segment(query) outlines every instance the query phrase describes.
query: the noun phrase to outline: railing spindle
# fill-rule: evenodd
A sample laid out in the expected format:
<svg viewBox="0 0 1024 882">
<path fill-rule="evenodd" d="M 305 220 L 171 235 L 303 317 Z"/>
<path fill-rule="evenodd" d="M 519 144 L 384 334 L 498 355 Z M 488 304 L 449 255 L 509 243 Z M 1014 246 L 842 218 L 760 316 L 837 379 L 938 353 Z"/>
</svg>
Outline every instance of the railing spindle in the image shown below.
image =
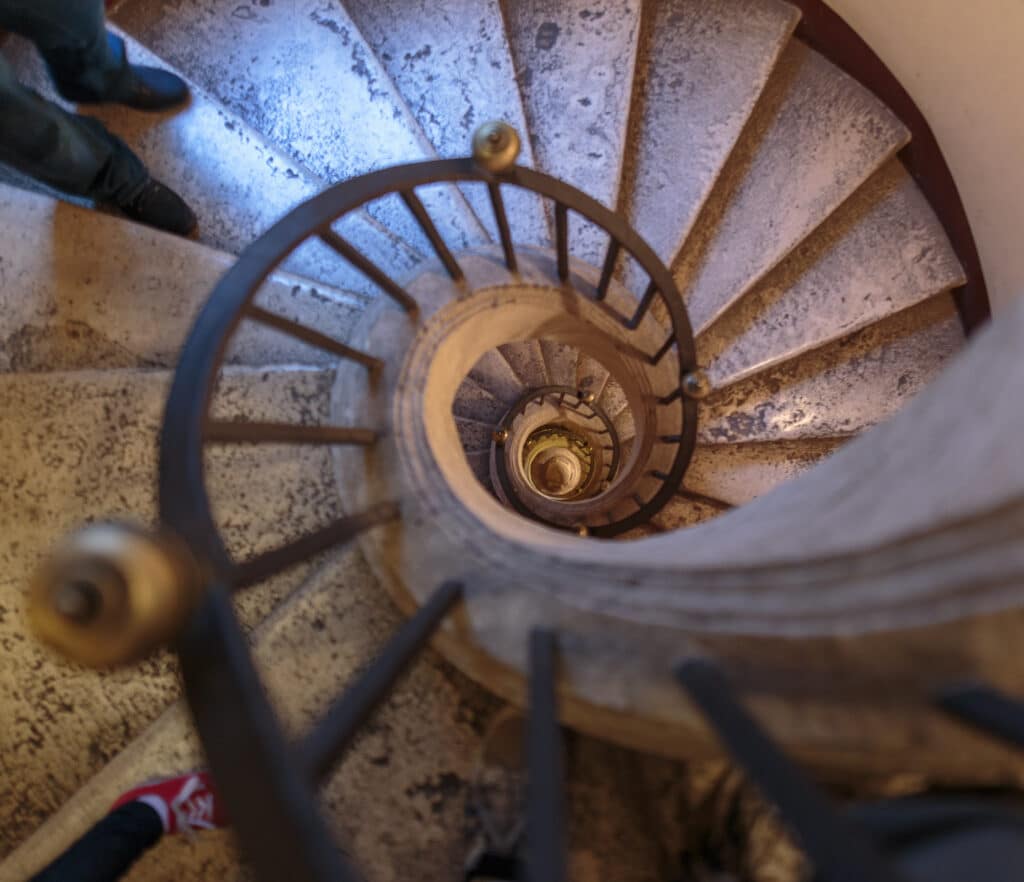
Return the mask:
<svg viewBox="0 0 1024 882">
<path fill-rule="evenodd" d="M 674 336 L 670 335 L 666 341 L 650 359 L 650 364 L 653 366 L 657 366 L 674 345 L 676 341 Z"/>
<path fill-rule="evenodd" d="M 621 245 L 617 239 L 612 238 L 609 242 L 604 262 L 600 279 L 596 293 L 596 299 L 600 301 L 605 299 L 613 276 Z"/>
<path fill-rule="evenodd" d="M 568 281 L 569 275 L 568 215 L 568 208 L 563 203 L 556 203 L 555 211 L 556 243 L 559 279 L 564 283 Z"/>
<path fill-rule="evenodd" d="M 1024 747 L 1024 703 L 1010 698 L 985 683 L 971 682 L 957 684 L 942 691 L 936 698 L 939 707 L 948 714 L 973 727 L 1018 747 Z"/>
<path fill-rule="evenodd" d="M 414 191 L 408 190 L 399 192 L 401 197 L 427 237 L 435 253 L 444 266 L 450 277 L 456 281 L 463 280 L 464 274 L 442 238 L 425 207 Z"/>
<path fill-rule="evenodd" d="M 506 265 L 510 272 L 517 273 L 517 262 L 506 212 L 499 183 L 490 182 L 487 186 L 504 253 Z"/>
<path fill-rule="evenodd" d="M 343 517 L 330 524 L 281 547 L 258 555 L 236 566 L 232 580 L 233 587 L 240 589 L 259 582 L 325 551 L 345 544 L 367 529 L 395 520 L 400 517 L 400 507 L 394 503 L 383 503 L 374 506 L 357 515 Z"/>
<path fill-rule="evenodd" d="M 356 678 L 302 742 L 300 753 L 312 779 L 322 779 L 341 758 L 352 741 L 357 731 L 390 693 L 396 682 L 427 643 L 453 607 L 463 597 L 463 586 L 456 582 L 446 582 L 439 587 L 430 598 L 392 637 L 372 664 Z"/>
<path fill-rule="evenodd" d="M 729 683 L 713 664 L 703 659 L 690 659 L 676 667 L 677 678 L 732 756 L 765 798 L 777 807 L 783 820 L 797 837 L 815 867 L 816 877 L 824 882 L 905 882 L 902 876 L 884 862 L 869 839 L 834 809 L 806 775 L 785 756 L 733 696 Z"/>
<path fill-rule="evenodd" d="M 346 345 L 318 331 L 255 305 L 249 305 L 246 311 L 246 316 L 256 322 L 284 333 L 310 345 L 327 352 L 360 363 L 372 371 L 379 371 L 383 366 L 383 361 Z"/>
<path fill-rule="evenodd" d="M 645 292 L 633 316 L 624 323 L 629 330 L 636 330 L 651 307 L 655 298 L 658 293 L 658 289 L 655 283 L 651 282 Z"/>
<path fill-rule="evenodd" d="M 418 311 L 418 304 L 407 292 L 382 270 L 346 240 L 328 227 L 320 232 L 319 236 L 322 241 L 380 288 L 407 312 L 412 313 Z"/>
</svg>

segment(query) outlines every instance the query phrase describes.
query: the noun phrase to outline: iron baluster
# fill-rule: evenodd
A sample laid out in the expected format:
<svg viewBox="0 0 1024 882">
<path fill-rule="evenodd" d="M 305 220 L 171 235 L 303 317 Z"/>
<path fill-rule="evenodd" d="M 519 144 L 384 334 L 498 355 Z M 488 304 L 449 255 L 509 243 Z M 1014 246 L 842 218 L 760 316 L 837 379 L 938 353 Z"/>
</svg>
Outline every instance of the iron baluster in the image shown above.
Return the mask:
<svg viewBox="0 0 1024 882">
<path fill-rule="evenodd" d="M 377 433 L 371 429 L 328 426 L 310 426 L 294 424 L 237 420 L 233 421 L 211 420 L 206 426 L 206 441 L 218 443 L 273 443 L 327 445 L 372 445 L 377 439 Z"/>
<path fill-rule="evenodd" d="M 408 293 L 380 268 L 342 237 L 328 227 L 318 233 L 321 240 L 380 288 L 388 296 L 401 306 L 406 312 L 413 313 L 418 310 L 418 304 Z"/>
<path fill-rule="evenodd" d="M 508 220 L 499 184 L 494 182 L 489 182 L 487 186 L 504 253 L 506 265 L 510 272 L 517 273 L 517 263 Z"/>
<path fill-rule="evenodd" d="M 458 281 L 464 278 L 463 272 L 442 238 L 425 207 L 413 190 L 407 190 L 400 193 L 402 199 L 429 240 L 435 253 L 452 279 Z"/>
<path fill-rule="evenodd" d="M 596 299 L 600 301 L 605 299 L 613 276 L 621 245 L 617 239 L 611 238 L 609 242 L 599 282 L 596 293 Z"/>
<path fill-rule="evenodd" d="M 316 330 L 257 306 L 250 304 L 246 309 L 246 317 L 265 326 L 272 328 L 326 352 L 360 363 L 372 371 L 378 371 L 384 366 L 382 361 L 361 351 L 348 346 Z"/>
<path fill-rule="evenodd" d="M 1009 697 L 987 684 L 976 682 L 964 682 L 944 689 L 936 698 L 937 705 L 949 715 L 979 730 L 1002 740 L 1017 747 L 1024 747 L 1024 703 Z"/>
<path fill-rule="evenodd" d="M 630 330 L 636 330 L 651 307 L 655 298 L 658 293 L 658 287 L 652 280 L 649 284 L 633 316 L 625 322 L 625 326 Z"/>
<path fill-rule="evenodd" d="M 558 272 L 559 277 L 562 282 L 567 282 L 569 277 L 568 210 L 566 206 L 560 202 L 555 207 L 556 244 Z"/>
</svg>

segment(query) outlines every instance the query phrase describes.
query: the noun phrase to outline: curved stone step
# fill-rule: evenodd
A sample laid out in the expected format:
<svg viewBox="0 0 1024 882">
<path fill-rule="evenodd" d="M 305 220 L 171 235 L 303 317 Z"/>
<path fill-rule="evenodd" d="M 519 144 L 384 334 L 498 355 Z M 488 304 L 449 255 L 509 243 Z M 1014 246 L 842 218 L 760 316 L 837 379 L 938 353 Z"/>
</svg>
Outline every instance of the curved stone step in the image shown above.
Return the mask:
<svg viewBox="0 0 1024 882">
<path fill-rule="evenodd" d="M 346 9 L 440 156 L 467 156 L 475 129 L 486 120 L 505 120 L 518 130 L 523 142 L 518 164 L 533 166 L 533 154 L 498 0 L 345 0 Z M 545 245 L 550 240 L 542 201 L 518 188 L 505 188 L 504 196 L 516 241 Z M 461 189 L 494 240 L 499 239 L 486 189 L 469 185 Z"/>
<path fill-rule="evenodd" d="M 576 379 L 578 356 L 578 351 L 575 347 L 549 339 L 541 339 L 540 344 L 547 374 L 551 384 L 576 388 Z"/>
<path fill-rule="evenodd" d="M 702 332 L 831 215 L 867 179 L 909 141 L 909 132 L 883 104 L 862 86 L 801 42 L 793 39 L 786 48 L 746 128 L 673 268 L 696 332 Z"/>
<path fill-rule="evenodd" d="M 639 51 L 632 161 L 629 167 L 624 204 L 633 225 L 667 264 L 680 250 L 742 132 L 800 16 L 793 6 L 774 0 L 667 0 L 650 5 L 644 40 Z"/>
<path fill-rule="evenodd" d="M 150 522 L 156 519 L 156 443 L 171 372 L 132 370 L 0 375 L 0 461 L 5 462 L 0 481 L 0 642 L 19 663 L 0 666 L 0 748 L 7 784 L 0 793 L 0 855 L 7 852 L 133 739 L 178 693 L 176 665 L 168 653 L 159 653 L 131 670 L 105 673 L 71 667 L 38 645 L 24 623 L 23 599 L 30 575 L 53 541 L 86 521 L 115 515 Z M 207 454 L 208 487 L 231 550 L 245 558 L 327 522 L 338 510 L 329 454 L 324 447 L 220 447 Z M 219 385 L 218 412 L 228 418 L 273 413 L 277 419 L 307 422 L 326 421 L 331 372 L 315 368 L 273 372 L 231 367 Z M 247 626 L 259 622 L 303 580 L 311 564 L 304 564 L 241 596 L 239 608 Z"/>
<path fill-rule="evenodd" d="M 559 4 L 540 0 L 510 0 L 504 4 L 511 50 L 521 85 L 529 133 L 540 169 L 577 187 L 612 209 L 617 207 L 633 88 L 635 59 L 640 25 L 640 0 L 568 0 Z M 590 263 L 598 262 L 606 244 L 603 238 L 571 216 L 571 252 Z"/>
<path fill-rule="evenodd" d="M 807 439 L 798 441 L 784 441 L 744 444 L 697 444 L 683 482 L 687 490 L 736 506 L 743 505 L 796 477 L 831 455 L 843 443 L 843 439 Z"/>
<path fill-rule="evenodd" d="M 4 282 L 0 286 L 0 371 L 62 371 L 95 368 L 172 367 L 197 313 L 224 272 L 235 262 L 234 256 L 182 238 L 16 188 L 0 185 L 0 237 L 7 245 L 1 264 Z M 258 305 L 345 342 L 367 302 L 364 296 L 342 292 L 281 271 L 270 276 L 256 297 Z M 240 330 L 227 355 L 228 363 L 258 365 L 292 363 L 327 364 L 337 357 L 249 321 Z"/>
<path fill-rule="evenodd" d="M 497 350 L 491 350 L 483 355 L 469 372 L 469 376 L 496 398 L 508 406 L 512 406 L 522 395 L 526 389 L 521 380 L 501 353 Z"/>
<path fill-rule="evenodd" d="M 507 406 L 471 377 L 467 377 L 463 381 L 456 392 L 453 404 L 452 411 L 456 416 L 474 420 L 493 426 L 497 425 L 508 410 Z"/>
<path fill-rule="evenodd" d="M 489 422 L 484 422 L 465 417 L 455 416 L 455 423 L 461 445 L 467 455 L 489 451 L 493 440 L 493 424 Z"/>
<path fill-rule="evenodd" d="M 963 328 L 951 296 L 942 294 L 840 340 L 712 394 L 702 405 L 699 437 L 702 443 L 733 443 L 850 436 L 880 422 L 899 410 L 936 376 L 963 345 Z"/>
<path fill-rule="evenodd" d="M 233 114 L 193 84 L 190 104 L 178 111 L 162 115 L 144 114 L 114 105 L 92 106 L 88 111 L 134 147 L 156 178 L 166 181 L 188 201 L 199 217 L 200 240 L 221 250 L 238 253 L 294 207 L 324 189 L 325 182 L 272 147 L 245 121 L 249 113 Z M 381 267 L 396 275 L 408 273 L 421 256 L 364 212 L 357 212 L 337 224 L 336 228 Z M 376 297 L 379 291 L 364 277 L 321 243 L 314 241 L 302 246 L 284 263 L 284 268 L 322 283 Z M 52 100 L 59 101 L 37 52 L 20 39 L 4 50 L 22 81 Z M 125 34 L 129 56 L 137 62 L 167 67 L 166 63 Z"/>
<path fill-rule="evenodd" d="M 539 340 L 530 340 L 506 344 L 498 347 L 501 354 L 507 361 L 526 389 L 541 387 L 550 383 Z"/>
<path fill-rule="evenodd" d="M 577 364 L 576 388 L 586 392 L 593 392 L 599 401 L 610 379 L 610 372 L 599 361 L 584 353 L 580 353 Z"/>
<path fill-rule="evenodd" d="M 964 284 L 964 273 L 940 223 L 921 191 L 899 161 L 893 160 L 866 183 L 780 265 L 698 339 L 698 357 L 717 388 L 800 355 L 937 294 Z"/>
<path fill-rule="evenodd" d="M 126 0 L 115 9 L 114 21 L 199 83 L 228 110 L 247 121 L 268 140 L 328 182 L 337 182 L 387 165 L 433 158 L 436 154 L 371 49 L 339 4 L 304 0 L 294 3 L 239 4 L 233 0 L 196 0 L 174 4 L 156 4 Z M 455 188 L 431 188 L 422 195 L 443 235 L 460 247 L 483 242 L 487 236 Z M 428 247 L 405 206 L 396 198 L 378 202 L 369 209 L 382 223 L 425 251 Z"/>
</svg>

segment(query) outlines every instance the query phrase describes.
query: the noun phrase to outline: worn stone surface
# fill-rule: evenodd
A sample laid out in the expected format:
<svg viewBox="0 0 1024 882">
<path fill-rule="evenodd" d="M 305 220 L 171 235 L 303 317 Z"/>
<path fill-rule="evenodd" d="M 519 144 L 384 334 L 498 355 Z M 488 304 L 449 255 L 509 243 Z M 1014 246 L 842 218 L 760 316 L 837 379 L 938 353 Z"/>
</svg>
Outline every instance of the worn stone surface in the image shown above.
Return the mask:
<svg viewBox="0 0 1024 882">
<path fill-rule="evenodd" d="M 713 394 L 703 404 L 699 436 L 702 442 L 726 443 L 851 436 L 892 416 L 936 376 L 963 345 L 963 328 L 950 295 L 932 299 L 796 360 L 776 367 Z"/>
<path fill-rule="evenodd" d="M 774 271 L 698 339 L 698 358 L 715 386 L 725 385 L 853 332 L 924 299 L 964 283 L 964 274 L 942 227 L 921 191 L 897 159 L 893 160 L 866 183 Z"/>
<path fill-rule="evenodd" d="M 684 479 L 684 488 L 736 506 L 745 504 L 803 473 L 832 454 L 842 443 L 842 439 L 814 439 L 797 441 L 784 441 L 748 444 L 698 444 Z"/>
<path fill-rule="evenodd" d="M 384 166 L 434 157 L 434 151 L 374 54 L 339 3 L 329 0 L 278 2 L 223 0 L 177 0 L 167 3 L 129 2 L 119 5 L 114 20 L 173 65 L 186 72 L 223 105 L 288 154 L 331 184 Z M 442 232 L 459 246 L 482 242 L 486 234 L 456 190 L 433 188 L 423 196 Z M 422 242 L 417 226 L 400 202 L 391 200 L 373 209 L 374 214 L 409 241 Z"/>
<path fill-rule="evenodd" d="M 6 246 L 0 257 L 0 371 L 46 371 L 100 368 L 173 366 L 193 320 L 222 274 L 235 262 L 232 256 L 175 236 L 18 189 L 0 186 L 0 234 Z M 362 296 L 346 294 L 282 272 L 270 277 L 256 297 L 259 304 L 344 341 L 366 302 Z M 324 363 L 335 357 L 250 322 L 242 328 L 229 349 L 228 361 L 247 364 Z"/>
<path fill-rule="evenodd" d="M 520 379 L 525 388 L 535 388 L 549 384 L 546 366 L 539 340 L 527 340 L 503 345 L 498 348 L 500 352 Z"/>
<path fill-rule="evenodd" d="M 530 136 L 540 169 L 579 188 L 608 207 L 616 208 L 623 162 L 625 158 L 628 117 L 633 91 L 633 76 L 639 30 L 640 0 L 573 0 L 554 4 L 545 0 L 513 0 L 504 4 L 511 48 L 522 90 Z M 604 249 L 604 240 L 592 229 L 573 227 L 582 231 L 570 240 L 573 253 L 585 260 L 595 261 Z"/>
<path fill-rule="evenodd" d="M 455 423 L 461 445 L 467 454 L 483 451 L 489 451 L 492 442 L 493 424 L 480 422 L 464 417 L 455 417 Z"/>
<path fill-rule="evenodd" d="M 193 85 L 191 102 L 182 109 L 158 115 L 141 113 L 115 105 L 95 106 L 88 111 L 134 148 L 155 177 L 168 183 L 190 203 L 199 217 L 199 236 L 204 243 L 237 254 L 290 210 L 324 188 L 324 181 L 268 144 L 248 123 L 251 113 L 234 114 Z M 418 263 L 418 254 L 362 212 L 355 213 L 339 224 L 338 229 L 386 271 L 402 275 Z M 370 282 L 315 240 L 305 245 L 288 258 L 284 267 L 319 282 L 377 297 L 378 292 Z M 36 51 L 24 41 L 13 41 L 5 53 L 23 81 L 51 99 L 57 97 Z M 133 61 L 165 67 L 165 63 L 128 36 L 128 52 Z"/>
<path fill-rule="evenodd" d="M 492 425 L 496 425 L 504 415 L 507 410 L 506 406 L 485 388 L 468 376 L 457 390 L 452 410 L 455 415 L 469 418 Z"/>
<path fill-rule="evenodd" d="M 869 176 L 888 161 L 910 139 L 906 128 L 872 94 L 800 41 L 789 42 L 744 132 L 700 216 L 674 270 L 695 330 L 699 333 L 831 215 Z"/>
<path fill-rule="evenodd" d="M 131 669 L 106 674 L 72 667 L 37 645 L 24 620 L 23 597 L 32 571 L 55 539 L 86 521 L 113 516 L 152 522 L 155 518 L 156 441 L 170 375 L 167 371 L 118 371 L 7 375 L 0 378 L 0 458 L 5 465 L 0 478 L 0 640 L 4 660 L 0 665 L 0 716 L 9 723 L 0 728 L 0 767 L 5 785 L 0 794 L 0 855 L 8 851 L 133 739 L 177 695 L 176 665 L 162 653 Z M 211 453 L 208 487 L 230 548 L 242 557 L 261 551 L 294 531 L 320 525 L 337 511 L 326 450 L 313 448 L 281 450 L 238 447 Z M 278 418 L 306 422 L 325 418 L 327 375 L 319 370 L 268 373 L 234 368 L 222 381 L 217 410 L 230 418 L 274 411 Z M 302 579 L 302 567 L 246 593 L 239 604 L 248 625 L 260 621 Z"/>
<path fill-rule="evenodd" d="M 577 365 L 576 388 L 585 391 L 592 392 L 600 399 L 610 378 L 610 374 L 607 368 L 591 356 L 581 353 L 578 359 Z"/>
<path fill-rule="evenodd" d="M 508 405 L 514 404 L 524 392 L 524 385 L 502 354 L 497 350 L 491 350 L 483 355 L 469 372 L 469 376 L 499 400 Z"/>
<path fill-rule="evenodd" d="M 518 164 L 533 166 L 533 153 L 498 0 L 388 0 L 347 0 L 346 9 L 439 154 L 446 157 L 470 155 L 473 131 L 487 120 L 505 120 L 519 132 L 523 145 Z M 507 209 L 514 222 L 516 240 L 544 245 L 549 237 L 542 201 L 518 188 L 506 188 L 504 195 Z M 462 191 L 495 240 L 499 239 L 486 189 L 467 185 Z"/>
<path fill-rule="evenodd" d="M 638 60 L 638 87 L 630 142 L 634 151 L 627 180 L 626 206 L 631 222 L 664 261 L 670 264 L 683 244 L 736 143 L 799 17 L 794 7 L 771 0 L 668 0 L 649 5 L 649 18 Z"/>
<path fill-rule="evenodd" d="M 548 377 L 552 385 L 558 385 L 574 387 L 576 382 L 576 369 L 578 358 L 578 350 L 574 347 L 554 340 L 542 339 L 540 343 Z"/>
</svg>

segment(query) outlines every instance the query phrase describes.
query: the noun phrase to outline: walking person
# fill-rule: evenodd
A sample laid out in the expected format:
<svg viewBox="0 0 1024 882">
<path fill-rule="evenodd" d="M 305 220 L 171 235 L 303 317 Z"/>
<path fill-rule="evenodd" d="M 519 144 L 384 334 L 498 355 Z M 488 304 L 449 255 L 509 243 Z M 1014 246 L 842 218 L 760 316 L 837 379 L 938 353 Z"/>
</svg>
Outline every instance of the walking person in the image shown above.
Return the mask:
<svg viewBox="0 0 1024 882">
<path fill-rule="evenodd" d="M 188 235 L 196 226 L 195 214 L 173 190 L 151 177 L 143 162 L 98 120 L 68 112 L 19 83 L 8 64 L 0 56 L 0 161 L 61 191 L 117 207 L 130 218 L 173 233 Z M 179 77 L 160 69 L 129 64 L 123 40 L 106 31 L 103 0 L 0 0 L 0 31 L 14 32 L 31 40 L 38 49 L 61 96 L 77 104 L 116 103 L 144 111 L 161 111 L 186 102 L 189 88 Z"/>
</svg>

